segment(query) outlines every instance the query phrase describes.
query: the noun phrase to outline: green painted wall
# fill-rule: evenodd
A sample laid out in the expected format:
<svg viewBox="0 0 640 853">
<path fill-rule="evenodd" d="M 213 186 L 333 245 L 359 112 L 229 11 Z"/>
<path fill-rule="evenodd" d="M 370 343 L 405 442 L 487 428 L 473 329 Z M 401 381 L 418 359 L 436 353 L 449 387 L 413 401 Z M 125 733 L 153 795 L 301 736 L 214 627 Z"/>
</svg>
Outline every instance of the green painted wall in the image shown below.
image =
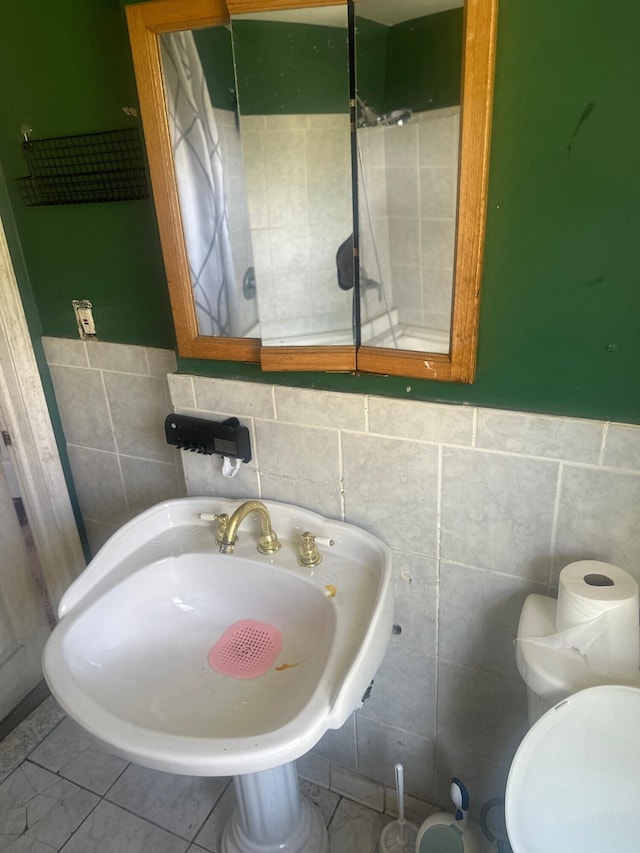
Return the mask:
<svg viewBox="0 0 640 853">
<path fill-rule="evenodd" d="M 28 172 L 21 148 L 21 126 L 31 126 L 34 139 L 128 127 L 140 121 L 124 114 L 124 106 L 136 106 L 137 100 L 124 17 L 118 0 L 61 0 L 52 4 L 49 0 L 18 0 L 0 5 L 0 157 L 43 334 L 72 337 L 77 333 L 71 302 L 75 298 L 87 298 L 93 302 L 98 333 L 106 340 L 161 346 L 174 346 L 174 335 L 152 201 L 25 208 L 15 180 Z"/>
<path fill-rule="evenodd" d="M 626 0 L 581 0 L 579 15 L 573 3 L 539 0 L 534 4 L 501 0 L 500 7 L 491 172 L 477 380 L 471 387 L 386 377 L 263 374 L 251 365 L 181 361 L 182 369 L 221 375 L 411 397 L 640 422 L 640 167 L 637 160 L 640 147 L 640 5 Z M 21 123 L 30 121 L 36 136 L 126 126 L 121 106 L 136 103 L 125 29 L 118 0 L 14 0 L 0 5 L 0 156 L 40 325 L 45 334 L 74 336 L 75 329 L 69 303 L 73 297 L 92 298 L 103 339 L 142 344 L 171 345 L 172 337 L 164 277 L 151 203 L 135 202 L 67 208 L 24 209 L 14 186 L 24 167 L 18 139 Z"/>
<path fill-rule="evenodd" d="M 415 111 L 442 108 L 460 103 L 462 40 L 462 9 L 460 8 L 401 23 L 390 28 L 389 39 L 389 58 L 387 64 L 386 111 L 408 106 Z"/>
<path fill-rule="evenodd" d="M 249 115 L 276 114 L 314 114 L 349 113 L 349 99 L 347 28 L 273 22 L 233 20 L 232 27 L 240 114 Z"/>
<path fill-rule="evenodd" d="M 213 106 L 225 110 L 236 110 L 237 104 L 232 38 L 230 30 L 226 27 L 213 27 L 195 31 L 194 38 L 206 80 Z"/>
<path fill-rule="evenodd" d="M 357 16 L 356 21 L 355 53 L 356 59 L 356 83 L 358 96 L 378 114 L 386 113 L 386 92 L 387 66 L 389 39 L 389 27 Z"/>
<path fill-rule="evenodd" d="M 358 17 L 356 27 L 357 84 L 360 97 L 380 113 L 402 108 L 423 111 L 451 106 L 460 103 L 462 35 L 463 22 L 461 8 L 407 21 L 389 27 Z"/>
<path fill-rule="evenodd" d="M 501 4 L 486 255 L 483 288 L 479 384 L 493 404 L 600 416 L 640 422 L 640 168 L 638 158 L 640 147 L 640 4 L 614 0 L 582 0 L 578 15 L 573 4 L 546 1 L 525 5 L 513 0 Z"/>
</svg>

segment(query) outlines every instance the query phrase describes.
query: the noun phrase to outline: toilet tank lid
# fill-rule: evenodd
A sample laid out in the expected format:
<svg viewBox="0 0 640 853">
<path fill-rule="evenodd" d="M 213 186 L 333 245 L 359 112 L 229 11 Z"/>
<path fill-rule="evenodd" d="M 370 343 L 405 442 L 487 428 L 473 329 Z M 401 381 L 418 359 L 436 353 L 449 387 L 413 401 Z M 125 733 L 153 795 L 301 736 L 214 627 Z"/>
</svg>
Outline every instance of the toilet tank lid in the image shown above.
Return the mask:
<svg viewBox="0 0 640 853">
<path fill-rule="evenodd" d="M 511 765 L 507 783 L 505 807 L 507 830 L 514 853 L 548 853 L 552 850 L 561 850 L 565 853 L 599 853 L 610 849 L 620 853 L 636 853 L 640 836 L 640 811 L 637 807 L 637 793 L 640 780 L 640 689 L 621 685 L 609 685 L 589 688 L 565 699 L 541 717 L 524 738 Z"/>
</svg>

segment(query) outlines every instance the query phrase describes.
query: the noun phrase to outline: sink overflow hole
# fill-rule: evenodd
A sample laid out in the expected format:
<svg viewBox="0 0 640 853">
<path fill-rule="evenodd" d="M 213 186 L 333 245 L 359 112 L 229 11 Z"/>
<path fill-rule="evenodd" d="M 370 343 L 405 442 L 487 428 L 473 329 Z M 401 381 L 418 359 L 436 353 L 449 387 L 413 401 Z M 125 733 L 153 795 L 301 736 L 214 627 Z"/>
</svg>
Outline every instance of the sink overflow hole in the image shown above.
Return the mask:
<svg viewBox="0 0 640 853">
<path fill-rule="evenodd" d="M 255 620 L 246 619 L 235 623 L 228 627 L 211 649 L 208 656 L 209 665 L 219 673 L 242 679 L 258 677 L 266 673 L 275 662 L 281 650 L 283 641 L 281 632 L 273 625 Z"/>
</svg>

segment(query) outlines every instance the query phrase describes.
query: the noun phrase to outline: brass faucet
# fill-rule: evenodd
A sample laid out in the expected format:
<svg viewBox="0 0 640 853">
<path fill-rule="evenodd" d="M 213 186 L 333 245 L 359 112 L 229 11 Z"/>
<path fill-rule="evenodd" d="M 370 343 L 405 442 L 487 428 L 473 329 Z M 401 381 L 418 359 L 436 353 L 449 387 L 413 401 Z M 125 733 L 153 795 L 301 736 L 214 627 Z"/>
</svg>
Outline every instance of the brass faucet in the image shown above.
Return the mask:
<svg viewBox="0 0 640 853">
<path fill-rule="evenodd" d="M 232 554 L 237 540 L 237 534 L 239 526 L 250 513 L 257 512 L 260 518 L 261 530 L 257 551 L 264 554 L 272 554 L 278 551 L 281 545 L 276 534 L 273 530 L 268 509 L 260 500 L 249 500 L 240 505 L 233 513 L 226 524 L 223 537 L 220 543 L 220 552 L 224 554 Z"/>
</svg>

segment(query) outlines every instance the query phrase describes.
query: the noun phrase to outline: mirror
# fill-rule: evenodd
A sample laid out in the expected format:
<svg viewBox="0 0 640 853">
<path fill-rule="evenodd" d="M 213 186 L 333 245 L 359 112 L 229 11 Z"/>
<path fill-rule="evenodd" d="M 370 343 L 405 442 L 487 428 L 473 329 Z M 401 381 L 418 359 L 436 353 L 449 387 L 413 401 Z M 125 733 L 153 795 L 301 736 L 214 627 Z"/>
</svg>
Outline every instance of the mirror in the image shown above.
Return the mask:
<svg viewBox="0 0 640 853">
<path fill-rule="evenodd" d="M 357 54 L 359 91 L 351 74 L 349 103 L 351 136 L 350 160 L 343 130 L 348 115 L 343 107 L 313 106 L 299 71 L 292 82 L 303 105 L 297 113 L 284 100 L 270 113 L 259 103 L 266 58 L 264 50 L 276 37 L 254 39 L 258 27 L 283 25 L 256 12 L 293 5 L 304 15 L 339 13 L 343 21 L 346 7 L 357 41 L 367 42 L 365 29 L 383 28 L 389 44 L 403 22 L 384 22 L 385 7 L 414 6 L 406 23 L 413 43 L 424 45 L 424 31 L 414 21 L 423 14 L 426 0 L 359 0 L 357 4 L 323 0 L 279 0 L 277 4 L 254 0 L 191 0 L 186 10 L 180 0 L 154 0 L 126 8 L 162 246 L 180 354 L 188 357 L 259 361 L 264 369 L 351 370 L 470 382 L 474 377 L 486 196 L 497 0 L 466 0 L 463 19 L 459 10 L 439 9 L 457 20 L 457 37 L 462 57 L 462 104 L 459 110 L 453 102 L 432 104 L 425 74 L 411 75 L 409 90 L 380 98 L 373 86 L 380 64 L 365 69 L 363 55 Z M 213 325 L 205 327 L 191 287 L 202 264 L 190 261 L 184 227 L 191 216 L 201 226 L 206 216 L 191 201 L 180 202 L 179 182 L 165 95 L 167 81 L 160 54 L 164 34 L 192 29 L 197 47 L 204 27 L 215 27 L 219 41 L 229 38 L 229 11 L 231 15 L 236 78 L 231 105 L 219 131 L 226 205 L 227 235 L 215 241 L 223 248 L 217 271 L 235 290 Z M 429 253 L 426 219 L 441 224 L 449 254 L 425 271 L 424 259 Z M 453 137 L 442 162 L 428 163 L 422 124 L 439 125 L 435 135 Z M 336 57 L 330 73 L 345 76 L 345 40 L 338 34 L 332 39 Z M 377 118 L 401 109 L 412 110 L 409 125 L 386 126 Z M 359 158 L 362 166 L 352 200 L 339 189 Z M 402 207 L 419 173 L 414 220 Z M 344 26 L 305 18 L 298 25 L 304 28 L 331 26 L 340 33 Z M 448 178 L 428 190 L 425 175 L 430 170 Z M 436 200 L 455 205 L 457 184 L 457 213 L 444 215 Z M 424 342 L 417 333 L 427 327 L 441 333 Z M 383 147 L 384 164 L 366 158 Z M 329 136 L 321 138 L 319 123 L 332 124 Z M 419 160 L 409 175 L 410 146 Z M 380 187 L 386 196 L 386 207 L 380 212 Z M 304 150 L 305 180 L 289 180 L 302 172 Z M 317 70 L 310 77 L 324 80 L 328 73 Z M 454 149 L 459 120 L 459 155 Z M 351 224 L 359 218 L 364 225 L 360 231 Z M 409 128 L 409 138 L 393 136 Z M 213 95 L 213 111 L 222 110 Z M 238 97 L 238 125 L 233 99 Z M 276 89 L 273 77 L 266 90 Z M 284 131 L 285 119 L 294 129 Z M 378 237 L 381 226 L 387 242 Z"/>
<path fill-rule="evenodd" d="M 219 27 L 164 33 L 158 36 L 167 115 L 189 272 L 199 336 L 260 337 L 253 256 L 243 157 L 237 117 L 237 103 L 231 35 L 226 27 Z"/>
<path fill-rule="evenodd" d="M 258 12 L 231 16 L 241 134 L 246 173 L 260 321 L 262 347 L 275 347 L 343 344 L 352 346 L 352 294 L 339 287 L 336 270 L 336 251 L 353 229 L 352 215 L 347 6 L 307 7 L 283 12 Z"/>
<path fill-rule="evenodd" d="M 338 246 L 352 229 L 348 67 L 346 6 L 302 9 L 292 13 L 254 13 L 233 16 L 232 26 L 160 34 L 159 38 L 163 81 L 179 199 L 199 336 L 260 337 L 264 346 L 352 343 L 351 298 L 337 287 L 335 255 Z"/>
<path fill-rule="evenodd" d="M 361 342 L 371 346 L 439 353 L 449 353 L 457 194 L 463 22 L 462 0 L 423 0 L 419 5 L 399 3 L 394 0 L 364 0 L 356 5 L 357 133 L 360 254 Z"/>
</svg>

